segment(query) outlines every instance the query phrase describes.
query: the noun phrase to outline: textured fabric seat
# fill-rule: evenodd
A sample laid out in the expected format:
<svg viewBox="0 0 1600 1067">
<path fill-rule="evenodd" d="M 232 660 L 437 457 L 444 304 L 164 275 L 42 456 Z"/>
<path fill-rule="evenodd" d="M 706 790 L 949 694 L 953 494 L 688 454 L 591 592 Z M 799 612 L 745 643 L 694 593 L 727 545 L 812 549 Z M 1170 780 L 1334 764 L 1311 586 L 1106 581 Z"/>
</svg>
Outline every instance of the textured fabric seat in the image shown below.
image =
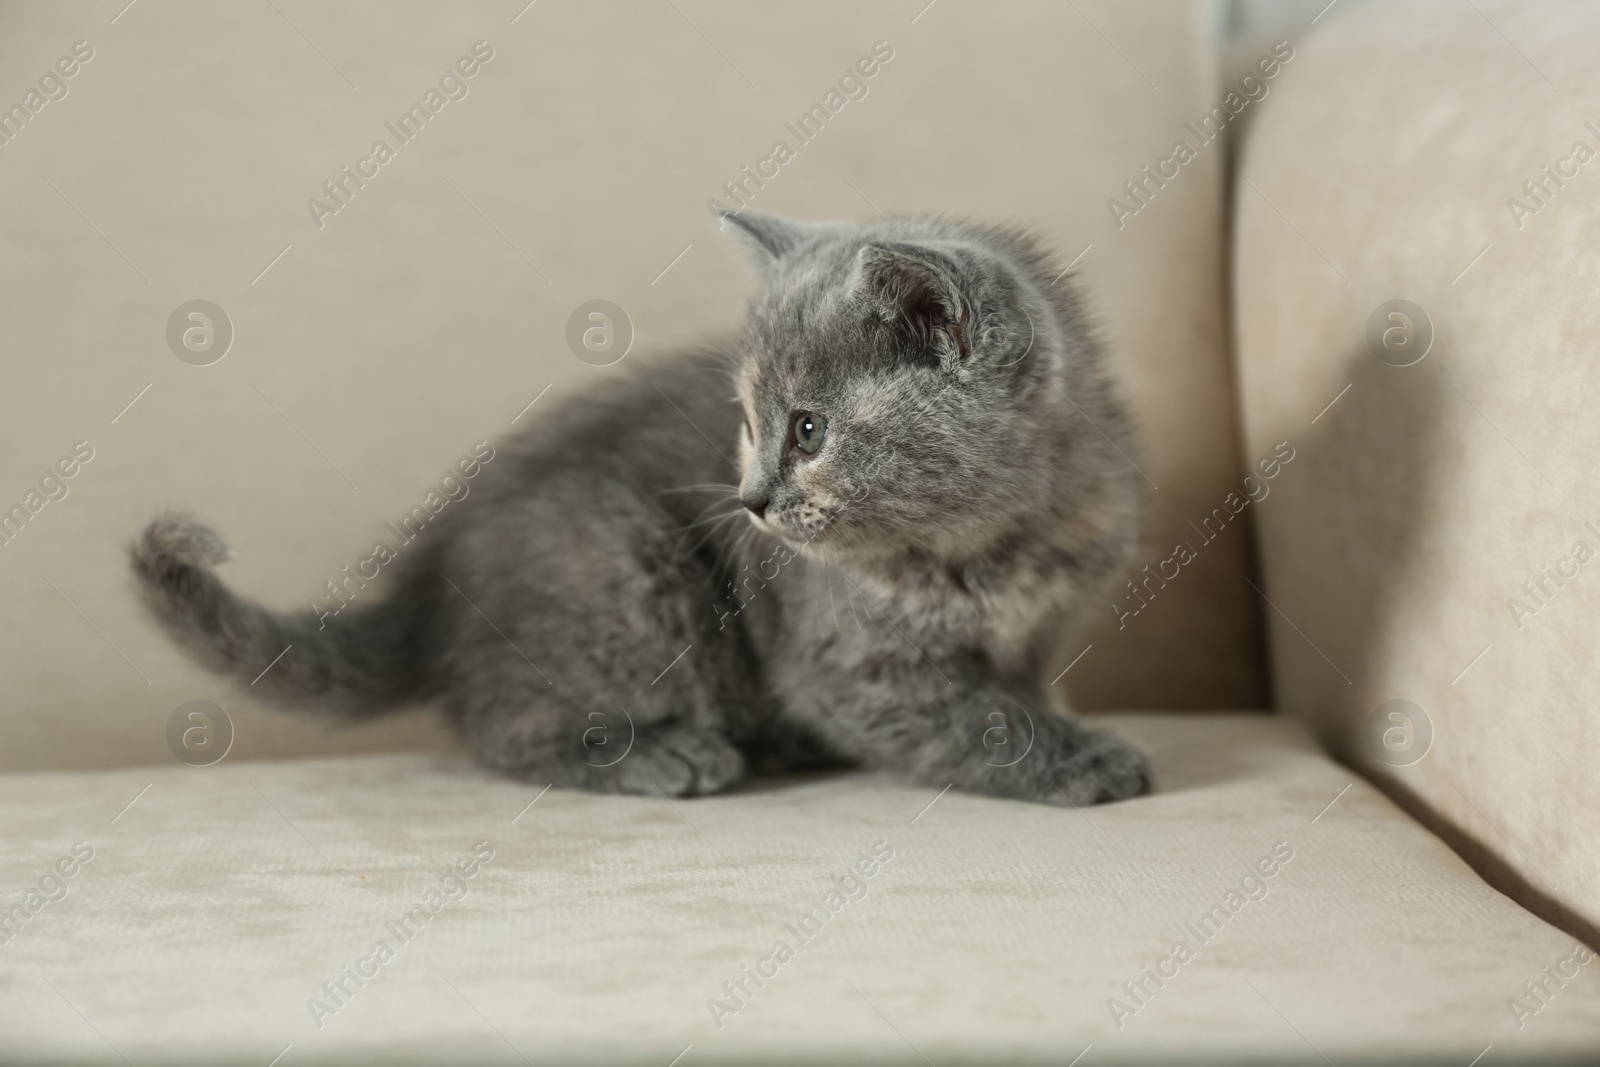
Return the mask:
<svg viewBox="0 0 1600 1067">
<path fill-rule="evenodd" d="M 269 1064 L 313 1063 L 722 1062 L 995 1064 L 1091 1062 L 1359 1062 L 1424 1051 L 1463 1065 L 1492 1044 L 1494 1063 L 1593 1052 L 1600 1000 L 1593 961 L 1561 989 L 1540 970 L 1574 956 L 1574 941 L 1483 884 L 1457 856 L 1281 718 L 1241 714 L 1110 716 L 1110 722 L 1154 753 L 1160 792 L 1133 802 L 1076 811 L 917 789 L 859 773 L 758 783 L 728 796 L 676 801 L 552 792 L 490 776 L 455 754 L 402 755 L 0 778 L 0 881 L 15 895 L 79 840 L 94 848 L 88 862 L 0 950 L 6 1062 Z M 1507 1002 L 1517 997 L 1534 1009 L 1519 1029 Z M 1531 980 L 1549 988 L 1542 1008 L 1522 986 Z"/>
</svg>

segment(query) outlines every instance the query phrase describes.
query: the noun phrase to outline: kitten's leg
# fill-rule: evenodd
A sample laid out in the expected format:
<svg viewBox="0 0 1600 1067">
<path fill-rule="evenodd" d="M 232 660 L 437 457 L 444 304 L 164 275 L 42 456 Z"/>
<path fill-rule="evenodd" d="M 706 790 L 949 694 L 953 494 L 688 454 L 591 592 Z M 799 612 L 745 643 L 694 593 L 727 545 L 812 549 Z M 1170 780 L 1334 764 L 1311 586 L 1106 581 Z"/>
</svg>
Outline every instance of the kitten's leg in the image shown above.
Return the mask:
<svg viewBox="0 0 1600 1067">
<path fill-rule="evenodd" d="M 581 750 L 574 765 L 576 784 L 593 791 L 672 796 L 704 795 L 717 792 L 744 778 L 747 769 L 741 752 L 717 730 L 671 720 L 628 734 L 622 731 L 598 745 L 590 727 L 590 740 L 580 744 Z"/>
<path fill-rule="evenodd" d="M 1059 805 L 1091 804 L 1137 796 L 1151 788 L 1149 759 L 1121 737 L 1057 713 L 1042 696 L 1027 707 L 994 688 L 957 683 L 923 691 L 920 700 L 901 702 L 863 721 L 883 723 L 883 730 L 857 729 L 848 743 L 872 764 L 903 773 L 924 784 Z"/>
<path fill-rule="evenodd" d="M 713 729 L 670 721 L 637 734 L 634 738 L 634 748 L 611 766 L 595 766 L 584 760 L 584 785 L 599 792 L 661 793 L 667 797 L 691 797 L 718 792 L 744 777 L 744 758 L 728 739 Z"/>
<path fill-rule="evenodd" d="M 608 792 L 677 796 L 706 794 L 726 788 L 746 776 L 746 761 L 732 739 L 742 735 L 741 711 L 757 704 L 747 693 L 749 669 L 725 634 L 718 635 L 710 593 L 714 580 L 702 563 L 677 551 L 678 531 L 618 487 L 573 487 L 568 494 L 557 480 L 511 516 L 493 516 L 464 535 L 445 563 L 441 627 L 449 636 L 446 697 L 479 761 L 530 781 Z M 498 558 L 502 565 L 486 573 L 481 561 Z"/>
<path fill-rule="evenodd" d="M 522 779 L 601 792 L 675 796 L 703 795 L 719 791 L 746 777 L 745 758 L 716 725 L 697 721 L 692 706 L 666 699 L 629 699 L 627 707 L 584 695 L 573 664 L 551 665 L 552 682 L 546 683 L 508 646 L 509 658 L 500 655 L 494 663 L 477 662 L 470 692 L 457 705 L 468 741 L 479 761 Z M 614 681 L 595 677 L 592 694 L 616 691 Z"/>
<path fill-rule="evenodd" d="M 1149 758 L 1131 743 L 1110 731 L 1085 726 L 1074 720 L 1057 720 L 1062 733 L 1042 778 L 1050 782 L 1053 795 L 1043 798 L 1052 803 L 1098 803 L 1137 796 L 1150 791 L 1153 779 Z"/>
</svg>

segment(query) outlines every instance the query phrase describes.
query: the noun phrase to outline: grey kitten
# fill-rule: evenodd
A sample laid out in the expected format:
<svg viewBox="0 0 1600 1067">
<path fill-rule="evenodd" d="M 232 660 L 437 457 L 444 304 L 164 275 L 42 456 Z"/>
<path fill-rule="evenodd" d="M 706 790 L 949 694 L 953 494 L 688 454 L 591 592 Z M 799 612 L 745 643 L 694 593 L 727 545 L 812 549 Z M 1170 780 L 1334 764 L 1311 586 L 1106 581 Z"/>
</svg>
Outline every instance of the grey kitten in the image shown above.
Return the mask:
<svg viewBox="0 0 1600 1067">
<path fill-rule="evenodd" d="M 1131 558 L 1139 510 L 1128 421 L 1109 387 L 1079 300 L 1026 235 L 942 220 L 812 225 L 745 213 L 725 217 L 762 266 L 742 338 L 728 355 L 689 352 L 543 415 L 395 565 L 388 599 L 351 606 L 336 618 L 276 614 L 232 594 L 209 570 L 228 550 L 210 529 L 177 516 L 151 522 L 131 550 L 146 602 L 166 629 L 207 668 L 248 681 L 290 644 L 294 647 L 251 690 L 267 700 L 357 720 L 414 699 L 440 699 L 482 762 L 523 778 L 603 791 L 693 796 L 723 790 L 751 773 L 847 763 L 894 770 L 920 784 L 1051 803 L 1082 804 L 1134 796 L 1150 787 L 1148 760 L 1120 738 L 1075 721 L 1042 675 L 1067 623 Z"/>
</svg>

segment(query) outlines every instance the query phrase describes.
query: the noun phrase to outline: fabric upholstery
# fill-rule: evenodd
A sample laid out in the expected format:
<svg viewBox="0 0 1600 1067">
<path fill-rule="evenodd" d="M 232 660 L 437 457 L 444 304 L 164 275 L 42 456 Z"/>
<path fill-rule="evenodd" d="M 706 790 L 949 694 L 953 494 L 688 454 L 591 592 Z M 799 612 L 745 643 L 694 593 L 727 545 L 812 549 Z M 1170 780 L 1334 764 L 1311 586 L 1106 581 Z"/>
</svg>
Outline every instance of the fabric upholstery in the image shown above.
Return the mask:
<svg viewBox="0 0 1600 1067">
<path fill-rule="evenodd" d="M 432 743 L 431 720 L 392 720 L 343 734 L 268 714 L 188 665 L 136 611 L 125 576 L 124 545 L 145 519 L 176 505 L 214 523 L 238 553 L 222 573 L 241 590 L 284 609 L 306 606 L 481 439 L 494 444 L 609 374 L 568 351 L 565 326 L 579 304 L 602 297 L 625 308 L 636 334 L 628 365 L 735 327 L 751 278 L 706 206 L 783 138 L 796 154 L 749 202 L 751 209 L 812 218 L 876 219 L 878 211 L 948 212 L 1031 225 L 1083 278 L 1146 436 L 1153 547 L 1226 492 L 1235 475 L 1237 427 L 1222 329 L 1220 171 L 1215 155 L 1197 160 L 1148 213 L 1119 232 L 1104 205 L 1211 95 L 1212 45 L 1206 5 L 1112 4 L 924 5 L 678 3 L 651 5 L 282 3 L 134 6 L 120 14 L 85 5 L 9 5 L 0 15 L 0 66 L 18 75 L 0 89 L 8 106 L 84 39 L 94 53 L 0 150 L 0 283 L 7 295 L 0 431 L 0 505 L 18 504 L 79 440 L 94 456 L 0 551 L 1 768 L 86 767 L 166 760 L 166 717 L 187 699 L 216 699 L 236 716 L 238 757 L 321 755 Z M 1217 546 L 1149 611 L 1119 633 L 1109 603 L 1093 605 L 1095 628 L 1061 649 L 1057 670 L 1094 645 L 1064 681 L 1089 706 L 1261 706 L 1256 608 L 1241 580 L 1247 548 L 1242 530 Z M 231 350 L 209 367 L 181 362 L 168 347 L 168 317 L 197 298 L 219 304 L 234 326 Z M 894 53 L 808 144 L 785 128 L 821 102 L 880 40 Z M 408 144 L 387 131 L 461 59 L 477 71 Z M 358 188 L 347 178 L 383 137 L 395 154 Z M 336 214 L 323 184 L 338 179 L 347 196 Z M 494 50 L 487 63 L 470 61 L 476 41 Z"/>
<path fill-rule="evenodd" d="M 536 1063 L 899 1063 L 988 1064 L 1096 1062 L 1357 1063 L 1428 1053 L 1459 1066 L 1493 1045 L 1492 1063 L 1577 1057 L 1600 1031 L 1600 962 L 1565 964 L 1576 976 L 1558 986 L 1541 972 L 1575 955 L 1575 942 L 1483 884 L 1458 857 L 1280 716 L 1119 715 L 1107 721 L 1153 752 L 1160 791 L 1138 800 L 1078 811 L 912 788 L 862 774 L 763 783 L 730 796 L 672 802 L 552 791 L 491 776 L 448 753 L 0 777 L 0 870 L 6 908 L 80 841 L 94 854 L 0 949 L 0 1025 L 6 1062 L 267 1064 Z M 1546 982 L 1545 1004 L 1518 1017 L 1507 1006 L 1529 981 Z M 369 976 L 335 1001 L 321 989 L 349 967 Z M 461 859 L 470 871 L 402 926 Z M 840 881 L 876 849 L 868 878 Z M 733 1001 L 722 985 L 740 980 L 750 994 Z M 478 841 L 493 848 L 489 863 L 471 863 Z M 1186 963 L 1172 956 L 1178 940 L 1194 950 Z M 758 988 L 743 968 L 769 976 Z"/>
<path fill-rule="evenodd" d="M 1600 241 L 1600 173 L 1590 161 L 1600 148 L 1594 64 L 1585 43 L 1600 31 L 1600 10 L 1591 5 L 1341 4 L 1294 44 L 1301 54 L 1258 111 L 1242 159 L 1237 191 L 1236 316 L 1248 458 L 1288 439 L 1300 454 L 1258 511 L 1278 701 L 1484 868 L 1491 879 L 1543 913 L 1593 934 L 1600 917 L 1600 796 L 1594 772 L 1600 749 L 1600 567 L 1600 515 L 1592 488 L 1600 478 L 1594 251 Z M 1409 367 L 1379 361 L 1366 339 L 1373 313 L 1393 299 L 1414 302 L 1432 322 L 1432 349 Z M 1380 709 L 1396 699 L 1416 706 L 1411 727 Z"/>
</svg>

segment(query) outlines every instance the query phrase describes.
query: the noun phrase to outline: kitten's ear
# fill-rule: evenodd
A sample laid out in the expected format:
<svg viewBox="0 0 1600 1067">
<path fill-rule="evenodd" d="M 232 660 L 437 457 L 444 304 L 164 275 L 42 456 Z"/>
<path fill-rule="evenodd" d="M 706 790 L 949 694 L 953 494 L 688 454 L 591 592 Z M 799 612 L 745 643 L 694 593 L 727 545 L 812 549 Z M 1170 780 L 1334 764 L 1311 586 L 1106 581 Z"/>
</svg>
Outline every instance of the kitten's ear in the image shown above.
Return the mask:
<svg viewBox="0 0 1600 1067">
<path fill-rule="evenodd" d="M 871 244 L 863 247 L 857 255 L 855 294 L 879 319 L 904 333 L 906 343 L 924 354 L 956 362 L 966 359 L 972 350 L 969 331 L 970 305 L 958 284 L 959 268 L 951 259 L 933 250 L 909 244 Z"/>
<path fill-rule="evenodd" d="M 731 228 L 735 236 L 751 253 L 764 272 L 769 272 L 800 245 L 823 229 L 821 224 L 798 222 L 774 216 L 747 212 L 722 211 L 718 211 L 720 228 Z"/>
</svg>

